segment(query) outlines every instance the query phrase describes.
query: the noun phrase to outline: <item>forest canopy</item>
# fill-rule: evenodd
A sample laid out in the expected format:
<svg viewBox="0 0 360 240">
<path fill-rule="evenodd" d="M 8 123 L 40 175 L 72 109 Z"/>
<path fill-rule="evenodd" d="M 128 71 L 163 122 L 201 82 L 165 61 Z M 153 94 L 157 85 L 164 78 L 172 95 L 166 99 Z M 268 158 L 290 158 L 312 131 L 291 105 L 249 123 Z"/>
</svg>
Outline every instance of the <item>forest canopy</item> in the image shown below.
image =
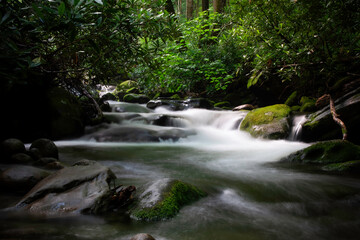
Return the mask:
<svg viewBox="0 0 360 240">
<path fill-rule="evenodd" d="M 129 79 L 136 80 L 142 91 L 150 95 L 159 92 L 165 93 L 169 92 L 211 96 L 219 95 L 238 89 L 246 90 L 255 87 L 279 86 L 287 91 L 285 98 L 294 88 L 314 96 L 330 91 L 338 84 L 360 78 L 360 2 L 356 0 L 337 1 L 333 0 L 229 0 L 200 1 L 142 0 L 55 0 L 50 1 L 30 0 L 0 0 L 0 59 L 2 63 L 0 67 L 1 87 L 2 94 L 20 85 L 60 85 L 76 91 L 80 93 L 90 86 L 100 83 L 117 83 Z"/>
</svg>

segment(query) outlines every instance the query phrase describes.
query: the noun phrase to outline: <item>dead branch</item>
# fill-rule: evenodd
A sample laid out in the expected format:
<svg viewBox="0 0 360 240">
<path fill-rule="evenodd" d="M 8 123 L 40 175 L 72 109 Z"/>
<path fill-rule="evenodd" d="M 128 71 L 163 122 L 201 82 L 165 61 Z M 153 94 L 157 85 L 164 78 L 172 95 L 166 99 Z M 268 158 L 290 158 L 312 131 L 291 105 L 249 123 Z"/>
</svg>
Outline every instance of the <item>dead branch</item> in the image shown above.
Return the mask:
<svg viewBox="0 0 360 240">
<path fill-rule="evenodd" d="M 330 110 L 334 121 L 340 126 L 342 130 L 343 138 L 342 140 L 347 140 L 347 129 L 344 123 L 339 117 L 339 116 L 336 112 L 335 105 L 333 99 L 332 99 L 330 94 L 328 94 L 330 103 Z"/>
</svg>

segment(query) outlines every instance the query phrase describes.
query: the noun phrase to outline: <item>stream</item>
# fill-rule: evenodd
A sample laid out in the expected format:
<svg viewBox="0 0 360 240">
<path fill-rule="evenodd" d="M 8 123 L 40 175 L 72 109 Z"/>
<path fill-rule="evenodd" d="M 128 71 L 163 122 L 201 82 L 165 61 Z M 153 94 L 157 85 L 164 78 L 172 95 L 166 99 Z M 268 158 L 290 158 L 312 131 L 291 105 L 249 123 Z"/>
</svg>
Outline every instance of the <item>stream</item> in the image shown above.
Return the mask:
<svg viewBox="0 0 360 240">
<path fill-rule="evenodd" d="M 286 140 L 267 140 L 255 139 L 245 132 L 239 131 L 238 126 L 247 113 L 240 112 L 191 109 L 176 112 L 161 108 L 150 110 L 141 105 L 110 102 L 113 112 L 105 114 L 112 123 L 89 129 L 85 135 L 78 139 L 55 142 L 59 149 L 61 161 L 68 164 L 84 159 L 95 160 L 108 167 L 115 173 L 122 185 L 134 185 L 138 188 L 168 178 L 178 179 L 194 185 L 207 192 L 208 196 L 181 209 L 177 216 L 171 219 L 158 222 L 140 222 L 122 214 L 114 213 L 102 216 L 87 216 L 63 218 L 44 218 L 18 214 L 0 214 L 0 230 L 8 234 L 0 239 L 78 239 L 127 240 L 138 233 L 149 233 L 157 240 L 220 240 L 235 239 L 254 240 L 277 239 L 289 240 L 306 239 L 358 239 L 360 232 L 360 179 L 350 177 L 282 167 L 274 163 L 291 153 L 309 146 L 305 143 Z M 0 207 L 10 206 L 18 201 L 20 196 L 2 195 L 0 199 Z"/>
</svg>

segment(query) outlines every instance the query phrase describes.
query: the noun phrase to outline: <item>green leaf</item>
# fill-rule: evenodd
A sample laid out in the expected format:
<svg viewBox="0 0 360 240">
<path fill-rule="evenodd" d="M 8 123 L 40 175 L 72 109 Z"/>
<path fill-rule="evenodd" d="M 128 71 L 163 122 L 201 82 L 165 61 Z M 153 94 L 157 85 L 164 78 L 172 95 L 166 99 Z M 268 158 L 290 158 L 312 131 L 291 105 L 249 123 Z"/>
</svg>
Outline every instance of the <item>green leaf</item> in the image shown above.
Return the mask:
<svg viewBox="0 0 360 240">
<path fill-rule="evenodd" d="M 10 11 L 7 11 L 4 16 L 3 16 L 1 20 L 0 25 L 6 21 L 9 17 L 11 13 Z"/>
<path fill-rule="evenodd" d="M 66 7 L 64 2 L 62 1 L 59 6 L 58 9 L 58 13 L 60 16 L 64 15 Z"/>
</svg>

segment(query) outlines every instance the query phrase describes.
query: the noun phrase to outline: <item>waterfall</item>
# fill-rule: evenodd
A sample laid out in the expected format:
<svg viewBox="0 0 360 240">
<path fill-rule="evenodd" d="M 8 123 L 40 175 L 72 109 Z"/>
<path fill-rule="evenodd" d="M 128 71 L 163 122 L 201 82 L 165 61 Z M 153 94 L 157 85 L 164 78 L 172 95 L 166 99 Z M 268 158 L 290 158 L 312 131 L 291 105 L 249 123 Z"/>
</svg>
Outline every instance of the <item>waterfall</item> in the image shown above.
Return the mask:
<svg viewBox="0 0 360 240">
<path fill-rule="evenodd" d="M 307 120 L 306 115 L 298 115 L 293 118 L 292 124 L 292 128 L 288 139 L 291 141 L 295 141 L 299 140 L 299 139 L 301 135 L 302 127 L 303 125 L 306 121 Z"/>
</svg>

